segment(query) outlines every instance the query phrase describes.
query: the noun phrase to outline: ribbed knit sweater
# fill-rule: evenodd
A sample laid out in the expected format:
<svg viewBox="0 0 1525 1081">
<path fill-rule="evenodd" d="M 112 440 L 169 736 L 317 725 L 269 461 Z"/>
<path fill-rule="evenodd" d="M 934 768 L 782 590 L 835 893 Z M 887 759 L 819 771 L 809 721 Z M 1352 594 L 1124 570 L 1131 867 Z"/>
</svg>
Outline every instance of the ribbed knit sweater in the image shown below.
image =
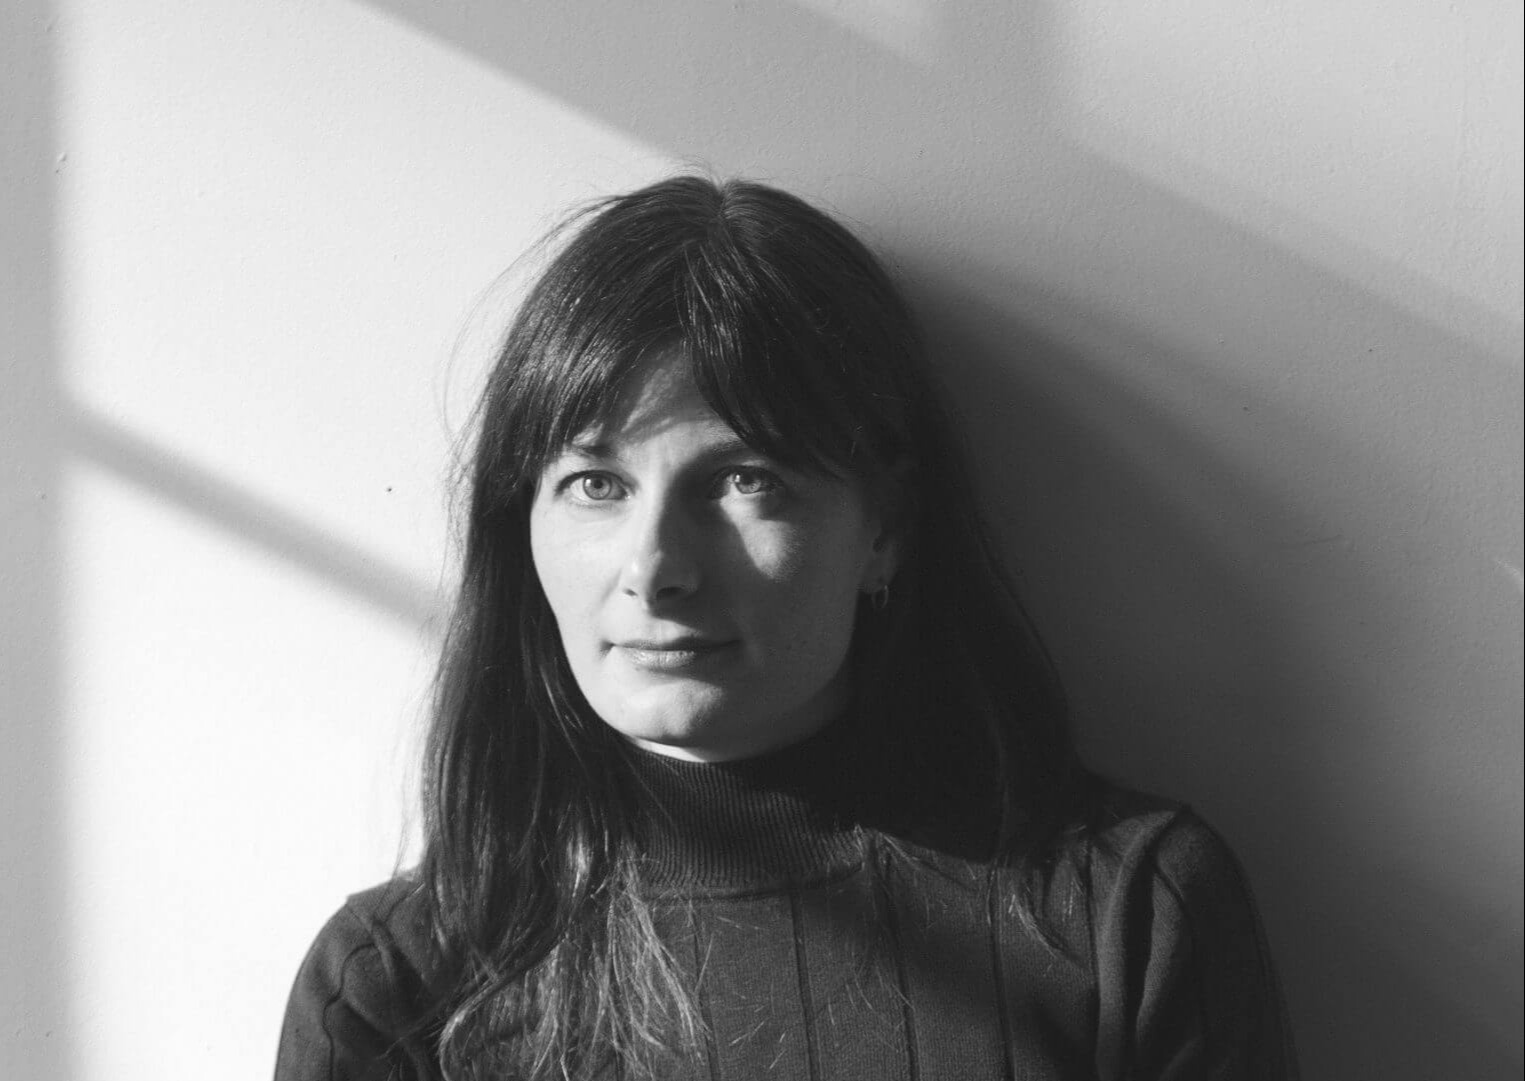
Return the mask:
<svg viewBox="0 0 1525 1081">
<path fill-rule="evenodd" d="M 707 1032 L 702 1052 L 664 1062 L 660 1074 L 675 1081 L 908 1081 L 1194 1079 L 1274 1081 L 1296 1077 L 1296 1066 L 1264 938 L 1242 871 L 1222 840 L 1188 808 L 1113 790 L 1098 829 L 1065 852 L 1048 893 L 1046 912 L 1063 948 L 1041 942 L 1015 915 L 1015 873 L 968 853 L 946 829 L 929 844 L 867 827 L 841 812 L 842 762 L 817 740 L 765 758 L 717 767 L 640 754 L 635 770 L 651 804 L 640 833 L 658 929 L 694 987 Z M 431 964 L 421 895 L 405 876 L 351 897 L 322 930 L 298 973 L 286 1016 L 276 1068 L 276 1081 L 434 1081 L 430 1052 L 405 1051 L 398 1041 L 423 1009 Z"/>
</svg>

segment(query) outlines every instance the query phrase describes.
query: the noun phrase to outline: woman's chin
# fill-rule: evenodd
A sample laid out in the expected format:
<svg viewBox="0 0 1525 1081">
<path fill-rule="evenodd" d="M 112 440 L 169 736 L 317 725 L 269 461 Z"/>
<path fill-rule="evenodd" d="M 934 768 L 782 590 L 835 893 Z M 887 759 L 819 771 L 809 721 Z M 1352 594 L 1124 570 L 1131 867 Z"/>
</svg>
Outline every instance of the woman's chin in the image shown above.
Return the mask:
<svg viewBox="0 0 1525 1081">
<path fill-rule="evenodd" d="M 646 750 L 670 757 L 693 761 L 718 761 L 744 753 L 735 748 L 748 741 L 712 715 L 667 710 L 651 715 L 637 716 L 625 715 L 613 719 L 605 718 L 606 722 L 627 739 Z"/>
<path fill-rule="evenodd" d="M 815 723 L 783 723 L 777 720 L 765 723 L 758 719 L 733 716 L 694 715 L 677 717 L 670 713 L 644 724 L 628 717 L 620 718 L 619 723 L 605 721 L 633 743 L 650 752 L 681 760 L 700 762 L 721 762 L 753 757 L 780 749 L 809 736 L 822 725 Z"/>
<path fill-rule="evenodd" d="M 847 694 L 846 680 L 834 680 L 823 693 L 802 704 L 785 697 L 775 697 L 754 686 L 725 686 L 693 680 L 670 681 L 642 686 L 625 683 L 603 700 L 590 695 L 590 704 L 605 723 L 638 746 L 657 754 L 690 761 L 717 762 L 751 757 L 777 750 L 812 735 L 845 706 Z"/>
</svg>

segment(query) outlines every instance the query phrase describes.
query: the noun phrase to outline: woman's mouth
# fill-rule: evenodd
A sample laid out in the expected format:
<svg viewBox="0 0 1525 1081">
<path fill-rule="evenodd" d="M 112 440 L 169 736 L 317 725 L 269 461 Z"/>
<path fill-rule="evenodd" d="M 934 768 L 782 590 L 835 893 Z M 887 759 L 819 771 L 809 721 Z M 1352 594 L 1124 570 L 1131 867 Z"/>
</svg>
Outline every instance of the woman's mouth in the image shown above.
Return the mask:
<svg viewBox="0 0 1525 1081">
<path fill-rule="evenodd" d="M 718 658 L 731 649 L 736 643 L 688 639 L 679 639 L 667 642 L 637 641 L 617 643 L 613 646 L 632 667 L 653 671 L 674 671 L 695 667 Z"/>
</svg>

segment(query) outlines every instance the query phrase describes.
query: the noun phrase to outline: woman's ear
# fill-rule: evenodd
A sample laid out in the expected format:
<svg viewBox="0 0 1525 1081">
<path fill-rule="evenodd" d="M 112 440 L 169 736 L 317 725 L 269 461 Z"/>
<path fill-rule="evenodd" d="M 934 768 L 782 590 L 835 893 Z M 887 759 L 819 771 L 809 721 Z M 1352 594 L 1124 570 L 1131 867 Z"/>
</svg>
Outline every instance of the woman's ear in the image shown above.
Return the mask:
<svg viewBox="0 0 1525 1081">
<path fill-rule="evenodd" d="M 900 568 L 914 518 L 914 510 L 909 481 L 911 468 L 908 460 L 903 459 L 879 474 L 870 486 L 871 507 L 877 532 L 872 541 L 871 549 L 860 584 L 860 591 L 871 595 L 890 583 Z"/>
<path fill-rule="evenodd" d="M 865 566 L 860 585 L 860 591 L 866 594 L 873 594 L 890 584 L 899 568 L 902 545 L 898 536 L 885 532 L 875 539 L 871 555 Z"/>
</svg>

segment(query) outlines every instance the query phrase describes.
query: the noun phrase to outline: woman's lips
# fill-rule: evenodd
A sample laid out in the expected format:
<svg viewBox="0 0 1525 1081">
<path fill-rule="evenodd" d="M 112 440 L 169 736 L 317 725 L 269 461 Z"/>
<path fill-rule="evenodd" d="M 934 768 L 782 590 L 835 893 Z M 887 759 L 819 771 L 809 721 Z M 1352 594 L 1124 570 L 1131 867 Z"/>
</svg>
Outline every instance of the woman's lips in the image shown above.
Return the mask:
<svg viewBox="0 0 1525 1081">
<path fill-rule="evenodd" d="M 627 662 L 635 667 L 652 671 L 673 671 L 695 667 L 718 658 L 733 647 L 736 642 L 717 642 L 686 639 L 662 643 L 641 641 L 618 643 L 613 646 Z"/>
</svg>

